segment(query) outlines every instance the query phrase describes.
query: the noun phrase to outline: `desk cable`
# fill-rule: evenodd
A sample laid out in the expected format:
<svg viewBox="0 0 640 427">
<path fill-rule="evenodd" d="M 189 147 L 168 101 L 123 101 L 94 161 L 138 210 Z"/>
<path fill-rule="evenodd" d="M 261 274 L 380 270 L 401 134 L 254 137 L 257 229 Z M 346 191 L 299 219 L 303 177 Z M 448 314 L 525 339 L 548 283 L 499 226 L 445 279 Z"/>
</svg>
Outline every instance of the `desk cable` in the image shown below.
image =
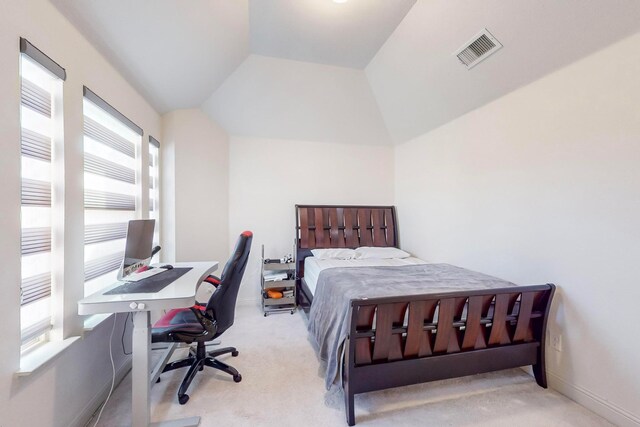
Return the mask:
<svg viewBox="0 0 640 427">
<path fill-rule="evenodd" d="M 132 354 L 132 351 L 127 352 L 124 341 L 125 335 L 127 330 L 127 326 L 130 316 L 133 324 L 133 317 L 130 312 L 128 312 L 123 327 L 123 329 L 121 337 L 122 350 L 125 356 L 126 354 L 127 356 Z"/>
<path fill-rule="evenodd" d="M 110 335 L 109 342 L 109 350 L 110 360 L 112 368 L 112 380 L 110 390 L 106 399 L 98 415 L 93 427 L 96 427 L 100 419 L 104 409 L 106 406 L 111 396 L 114 389 L 116 373 L 114 361 L 113 357 L 112 344 L 112 340 L 115 329 L 117 318 L 117 313 L 114 313 L 114 319 L 113 324 Z M 126 326 L 126 320 L 125 322 L 125 328 Z"/>
</svg>

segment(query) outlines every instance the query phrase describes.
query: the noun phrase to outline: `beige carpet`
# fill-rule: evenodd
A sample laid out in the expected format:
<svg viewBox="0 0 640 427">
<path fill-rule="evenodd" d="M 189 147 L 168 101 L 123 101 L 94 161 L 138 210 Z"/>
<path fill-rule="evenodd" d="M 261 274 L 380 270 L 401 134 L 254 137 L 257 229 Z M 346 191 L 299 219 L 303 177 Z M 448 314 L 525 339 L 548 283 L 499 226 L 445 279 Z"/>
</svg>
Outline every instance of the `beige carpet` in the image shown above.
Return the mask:
<svg viewBox="0 0 640 427">
<path fill-rule="evenodd" d="M 243 377 L 242 383 L 234 383 L 229 376 L 209 368 L 197 375 L 189 392 L 191 398 L 185 406 L 177 404 L 176 392 L 186 369 L 163 374 L 161 382 L 152 388 L 152 421 L 158 421 L 197 415 L 202 417 L 201 426 L 346 426 L 342 396 L 325 393 L 317 359 L 308 340 L 304 314 L 277 314 L 264 318 L 258 307 L 238 307 L 234 326 L 223 335 L 223 345 L 235 345 L 241 354 L 235 358 L 228 356 L 224 359 L 239 370 Z M 436 382 L 359 395 L 355 399 L 356 425 L 363 426 L 577 426 L 583 427 L 611 425 L 603 419 L 554 391 L 541 389 L 523 370 L 515 369 L 495 373 Z M 131 386 L 129 374 L 118 387 L 105 410 L 99 426 L 130 426 Z"/>
</svg>

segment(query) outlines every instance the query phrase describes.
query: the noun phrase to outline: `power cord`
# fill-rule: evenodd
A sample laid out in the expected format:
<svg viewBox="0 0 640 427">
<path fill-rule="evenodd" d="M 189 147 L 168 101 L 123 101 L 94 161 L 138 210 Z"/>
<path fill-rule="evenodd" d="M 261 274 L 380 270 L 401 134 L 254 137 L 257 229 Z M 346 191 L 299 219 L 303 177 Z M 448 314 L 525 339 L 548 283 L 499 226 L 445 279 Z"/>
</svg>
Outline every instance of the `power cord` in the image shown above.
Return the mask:
<svg viewBox="0 0 640 427">
<path fill-rule="evenodd" d="M 130 312 L 128 312 L 124 324 L 121 338 L 122 350 L 125 356 L 126 355 L 132 355 L 132 350 L 131 352 L 127 352 L 125 348 L 124 338 L 126 333 L 128 321 L 131 316 L 132 321 L 133 323 L 133 317 L 132 317 Z"/>
<path fill-rule="evenodd" d="M 114 313 L 114 319 L 112 329 L 110 334 L 109 343 L 109 350 L 110 358 L 112 369 L 112 380 L 110 390 L 106 399 L 98 415 L 93 427 L 96 427 L 100 419 L 104 409 L 106 406 L 111 396 L 114 389 L 116 373 L 115 368 L 112 349 L 112 340 L 115 329 L 117 317 L 117 313 Z M 126 327 L 126 320 L 125 325 Z"/>
</svg>

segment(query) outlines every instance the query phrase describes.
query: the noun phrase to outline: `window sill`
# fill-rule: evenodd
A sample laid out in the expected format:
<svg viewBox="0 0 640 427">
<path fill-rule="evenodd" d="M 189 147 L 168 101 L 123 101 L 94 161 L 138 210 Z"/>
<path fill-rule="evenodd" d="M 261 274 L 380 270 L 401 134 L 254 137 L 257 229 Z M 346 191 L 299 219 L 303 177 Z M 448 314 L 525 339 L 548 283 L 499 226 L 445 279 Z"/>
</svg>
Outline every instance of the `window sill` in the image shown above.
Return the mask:
<svg viewBox="0 0 640 427">
<path fill-rule="evenodd" d="M 20 362 L 20 367 L 16 374 L 18 376 L 27 376 L 32 374 L 44 366 L 59 355 L 81 337 L 77 336 L 74 336 L 61 341 L 50 341 L 38 347 L 21 357 Z"/>
<path fill-rule="evenodd" d="M 107 313 L 103 314 L 97 314 L 88 316 L 84 319 L 83 330 L 85 335 L 92 331 L 109 318 L 114 314 L 112 313 Z"/>
</svg>

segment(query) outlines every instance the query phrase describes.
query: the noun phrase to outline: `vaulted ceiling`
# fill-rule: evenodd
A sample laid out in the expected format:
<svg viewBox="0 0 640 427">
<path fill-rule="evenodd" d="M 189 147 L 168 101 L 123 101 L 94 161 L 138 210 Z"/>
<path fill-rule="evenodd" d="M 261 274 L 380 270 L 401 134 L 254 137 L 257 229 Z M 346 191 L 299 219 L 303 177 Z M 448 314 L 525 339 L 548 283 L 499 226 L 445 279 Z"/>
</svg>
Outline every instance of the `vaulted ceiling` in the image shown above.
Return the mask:
<svg viewBox="0 0 640 427">
<path fill-rule="evenodd" d="M 388 38 L 417 0 L 353 0 L 337 4 L 330 0 L 250 0 L 249 6 L 250 18 L 251 52 L 262 55 L 360 69 L 365 67 Z"/>
<path fill-rule="evenodd" d="M 153 104 L 159 112 L 198 106 L 216 90 L 250 53 L 361 69 L 365 67 L 403 18 L 416 0 L 354 0 L 341 4 L 326 0 L 51 0 L 56 6 Z"/>
<path fill-rule="evenodd" d="M 249 38 L 248 5 L 246 0 L 50 0 L 123 74 L 151 103 L 160 113 L 199 105 L 236 69 L 249 53 Z"/>
<path fill-rule="evenodd" d="M 200 106 L 232 134 L 261 137 L 376 144 L 406 141 L 640 30 L 640 2 L 625 0 L 482 0 L 351 0 L 339 4 L 329 0 L 50 0 L 125 76 L 161 112 Z M 488 28 L 505 47 L 470 71 L 460 65 L 453 53 L 483 28 Z"/>
<path fill-rule="evenodd" d="M 525 85 L 640 30 L 640 1 L 616 0 L 424 0 L 417 3 L 367 67 L 366 73 L 389 131 L 395 142 L 407 141 Z M 469 71 L 452 54 L 483 28 L 487 28 L 505 47 Z"/>
</svg>

